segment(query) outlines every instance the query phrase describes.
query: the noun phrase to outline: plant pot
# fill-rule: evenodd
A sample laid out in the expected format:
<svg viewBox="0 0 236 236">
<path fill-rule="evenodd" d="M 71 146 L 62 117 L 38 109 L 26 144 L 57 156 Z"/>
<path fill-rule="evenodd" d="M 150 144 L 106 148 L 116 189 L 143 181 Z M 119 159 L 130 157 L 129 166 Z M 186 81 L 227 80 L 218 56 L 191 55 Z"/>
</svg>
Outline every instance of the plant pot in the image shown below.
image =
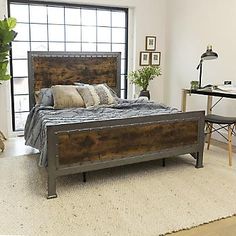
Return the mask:
<svg viewBox="0 0 236 236">
<path fill-rule="evenodd" d="M 149 90 L 143 90 L 141 91 L 140 92 L 139 97 L 144 96 L 142 97 L 147 97 L 150 101 L 150 94 Z"/>
</svg>

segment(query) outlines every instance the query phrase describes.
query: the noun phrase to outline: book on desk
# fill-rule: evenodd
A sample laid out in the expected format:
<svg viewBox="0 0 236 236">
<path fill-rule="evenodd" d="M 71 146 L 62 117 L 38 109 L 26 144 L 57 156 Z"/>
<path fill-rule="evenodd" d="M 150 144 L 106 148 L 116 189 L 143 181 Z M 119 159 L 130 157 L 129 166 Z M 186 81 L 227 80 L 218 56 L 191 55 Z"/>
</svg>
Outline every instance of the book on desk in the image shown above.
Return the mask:
<svg viewBox="0 0 236 236">
<path fill-rule="evenodd" d="M 236 95 L 236 86 L 230 85 L 207 85 L 201 88 L 197 89 L 197 91 L 204 91 L 215 92 L 230 93 L 235 93 Z"/>
<path fill-rule="evenodd" d="M 217 90 L 221 91 L 226 92 L 236 93 L 236 86 L 230 85 L 218 85 L 216 89 Z"/>
<path fill-rule="evenodd" d="M 211 86 L 213 85 L 209 85 L 199 89 L 182 89 L 182 100 L 181 109 L 182 111 L 186 111 L 186 102 L 187 94 L 192 95 L 190 94 L 204 95 L 208 97 L 207 104 L 207 114 L 209 114 L 211 113 L 212 101 L 212 97 L 217 97 L 221 100 L 223 98 L 227 98 L 236 99 L 236 86 L 228 85 L 217 85 Z"/>
</svg>

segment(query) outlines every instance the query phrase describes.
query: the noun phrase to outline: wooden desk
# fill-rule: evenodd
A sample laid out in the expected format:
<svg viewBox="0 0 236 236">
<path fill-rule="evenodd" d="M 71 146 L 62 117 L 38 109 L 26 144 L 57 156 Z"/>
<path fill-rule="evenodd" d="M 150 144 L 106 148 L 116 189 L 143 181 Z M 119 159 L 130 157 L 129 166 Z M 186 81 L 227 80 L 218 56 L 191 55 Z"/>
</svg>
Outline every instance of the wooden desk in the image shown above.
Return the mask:
<svg viewBox="0 0 236 236">
<path fill-rule="evenodd" d="M 181 109 L 182 111 L 186 111 L 187 99 L 187 94 L 191 95 L 192 94 L 204 95 L 208 96 L 207 101 L 207 114 L 211 114 L 212 110 L 212 97 L 227 98 L 236 98 L 236 93 L 219 92 L 214 90 L 213 91 L 207 90 L 198 90 L 182 89 L 182 102 Z"/>
</svg>

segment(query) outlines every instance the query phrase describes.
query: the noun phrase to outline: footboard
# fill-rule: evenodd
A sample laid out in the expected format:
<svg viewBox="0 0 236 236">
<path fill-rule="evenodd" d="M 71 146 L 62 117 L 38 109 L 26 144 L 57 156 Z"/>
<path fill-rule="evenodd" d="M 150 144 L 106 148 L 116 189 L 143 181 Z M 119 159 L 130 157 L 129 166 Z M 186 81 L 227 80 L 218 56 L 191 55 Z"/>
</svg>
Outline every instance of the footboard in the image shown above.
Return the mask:
<svg viewBox="0 0 236 236">
<path fill-rule="evenodd" d="M 48 137 L 48 175 L 49 179 L 48 184 L 48 197 L 56 197 L 56 177 L 62 175 L 84 172 L 99 169 L 140 162 L 146 161 L 189 153 L 195 154 L 197 168 L 202 167 L 204 140 L 204 111 L 198 111 L 196 112 L 191 112 L 161 115 L 114 120 L 61 125 L 49 126 L 47 131 Z"/>
</svg>

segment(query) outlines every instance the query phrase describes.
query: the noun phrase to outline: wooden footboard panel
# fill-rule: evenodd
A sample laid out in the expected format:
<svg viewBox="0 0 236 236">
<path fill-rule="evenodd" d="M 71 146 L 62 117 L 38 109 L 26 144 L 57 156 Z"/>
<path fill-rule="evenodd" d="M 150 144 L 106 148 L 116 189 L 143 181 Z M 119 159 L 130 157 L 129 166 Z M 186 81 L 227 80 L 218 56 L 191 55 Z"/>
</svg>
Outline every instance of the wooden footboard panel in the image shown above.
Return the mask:
<svg viewBox="0 0 236 236">
<path fill-rule="evenodd" d="M 58 146 L 59 164 L 67 164 L 80 163 L 81 165 L 86 161 L 111 160 L 117 158 L 124 158 L 128 156 L 135 156 L 172 148 L 177 147 L 197 144 L 198 140 L 198 120 L 183 121 L 157 122 L 140 122 L 140 124 L 128 124 L 123 126 L 119 125 L 115 125 L 110 127 L 99 127 L 92 129 L 86 129 L 68 132 L 58 132 Z"/>
</svg>

